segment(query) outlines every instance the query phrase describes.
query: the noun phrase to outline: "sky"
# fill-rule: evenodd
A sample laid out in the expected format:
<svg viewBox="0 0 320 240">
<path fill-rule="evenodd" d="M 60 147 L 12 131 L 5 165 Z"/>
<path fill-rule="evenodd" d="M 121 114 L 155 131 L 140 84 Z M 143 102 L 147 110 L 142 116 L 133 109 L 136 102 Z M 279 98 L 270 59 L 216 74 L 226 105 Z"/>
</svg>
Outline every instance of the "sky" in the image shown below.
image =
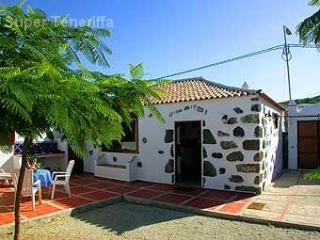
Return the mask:
<svg viewBox="0 0 320 240">
<path fill-rule="evenodd" d="M 216 0 L 89 0 L 52 0 L 48 1 L 38 0 L 28 0 L 27 4 L 35 8 L 40 8 L 50 16 L 61 16 L 69 13 L 69 19 L 87 19 L 104 15 L 107 18 L 112 36 L 107 42 L 113 53 L 108 57 L 111 67 L 107 69 L 97 69 L 109 74 L 114 73 L 128 74 L 128 64 L 134 64 L 143 63 L 145 67 L 145 79 L 151 79 L 219 61 L 282 44 L 283 38 L 282 26 L 286 25 L 294 34 L 288 37 L 288 43 L 299 43 L 299 39 L 295 32 L 298 24 L 305 18 L 314 13 L 317 9 L 310 7 L 307 0 Z M 252 89 L 260 89 L 279 102 L 288 99 L 288 89 L 285 64 L 281 57 L 282 49 L 270 53 L 220 66 L 178 76 L 174 79 L 202 76 L 211 81 L 240 88 L 245 80 Z M 292 57 L 290 64 L 293 99 L 320 95 L 320 83 L 319 73 L 320 53 L 315 49 L 291 49 Z M 2 0 L 1 2 L 12 4 L 17 0 Z"/>
</svg>

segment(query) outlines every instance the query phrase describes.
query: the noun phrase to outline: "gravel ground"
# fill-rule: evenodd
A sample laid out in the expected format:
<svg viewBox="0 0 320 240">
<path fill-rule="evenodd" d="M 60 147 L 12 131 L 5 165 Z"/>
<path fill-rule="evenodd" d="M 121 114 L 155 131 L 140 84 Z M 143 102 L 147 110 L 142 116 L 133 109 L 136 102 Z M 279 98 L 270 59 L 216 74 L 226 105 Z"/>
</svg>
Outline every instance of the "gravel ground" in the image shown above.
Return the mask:
<svg viewBox="0 0 320 240">
<path fill-rule="evenodd" d="M 274 239 L 281 240 L 298 239 L 305 240 L 320 239 L 320 232 L 278 228 L 271 226 L 245 223 L 195 215 L 153 207 L 124 203 L 119 203 L 113 205 L 83 213 L 75 214 L 72 216 L 66 215 L 59 215 L 51 218 L 47 218 L 40 221 L 23 224 L 22 229 L 21 240 L 36 240 L 40 239 L 53 240 L 61 239 L 62 240 L 72 239 L 83 240 L 102 240 L 109 239 L 113 240 L 124 239 L 145 239 L 170 240 L 185 239 L 236 240 Z M 12 239 L 12 235 L 0 229 L 0 240 Z"/>
</svg>

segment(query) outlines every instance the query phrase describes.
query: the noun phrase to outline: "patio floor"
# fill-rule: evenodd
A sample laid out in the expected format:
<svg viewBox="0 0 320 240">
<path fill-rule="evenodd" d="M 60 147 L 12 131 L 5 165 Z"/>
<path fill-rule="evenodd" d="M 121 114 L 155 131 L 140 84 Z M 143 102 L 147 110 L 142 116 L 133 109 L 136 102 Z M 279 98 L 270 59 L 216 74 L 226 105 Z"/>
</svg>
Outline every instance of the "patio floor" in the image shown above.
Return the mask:
<svg viewBox="0 0 320 240">
<path fill-rule="evenodd" d="M 21 205 L 21 214 L 23 220 L 35 218 L 47 215 L 68 209 L 71 209 L 105 200 L 112 199 L 119 196 L 125 196 L 129 199 L 133 199 L 141 202 L 145 201 L 181 207 L 218 215 L 256 219 L 261 219 L 285 223 L 291 223 L 310 226 L 320 227 L 320 182 L 310 181 L 304 180 L 301 172 L 286 172 L 277 180 L 264 192 L 260 195 L 256 196 L 250 194 L 195 188 L 180 188 L 170 185 L 160 184 L 138 181 L 131 183 L 107 179 L 99 178 L 86 174 L 74 176 L 71 180 L 71 188 L 72 196 L 70 199 L 61 187 L 57 189 L 54 200 L 50 200 L 47 188 L 43 190 L 43 203 L 36 206 L 36 211 L 32 212 L 32 207 L 30 199 L 25 199 Z M 14 193 L 12 188 L 0 188 L 0 226 L 12 223 L 14 219 L 12 210 Z"/>
</svg>

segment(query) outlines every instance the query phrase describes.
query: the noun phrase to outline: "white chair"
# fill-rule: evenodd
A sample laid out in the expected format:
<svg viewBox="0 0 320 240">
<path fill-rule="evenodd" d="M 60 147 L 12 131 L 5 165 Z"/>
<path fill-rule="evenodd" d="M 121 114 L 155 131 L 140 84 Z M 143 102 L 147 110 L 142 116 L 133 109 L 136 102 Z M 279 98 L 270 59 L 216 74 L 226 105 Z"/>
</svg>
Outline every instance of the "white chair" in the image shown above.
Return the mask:
<svg viewBox="0 0 320 240">
<path fill-rule="evenodd" d="M 5 170 L 1 168 L 0 169 L 0 181 L 5 181 L 7 183 L 12 180 L 11 175 L 10 173 L 5 172 Z"/>
<path fill-rule="evenodd" d="M 37 192 L 38 194 L 38 200 L 40 205 L 41 203 L 42 196 L 41 187 L 41 181 L 39 180 L 35 182 L 33 182 L 33 171 L 30 169 L 26 169 L 26 171 L 24 177 L 22 186 L 21 197 L 31 197 L 32 199 L 32 203 L 33 211 L 35 211 L 35 205 L 36 201 L 35 198 Z M 11 172 L 12 180 L 14 184 L 15 190 L 15 194 L 16 196 L 19 176 L 20 170 L 16 169 Z"/>
<path fill-rule="evenodd" d="M 0 180 L 12 179 L 11 178 L 11 174 L 6 172 L 6 171 L 1 168 L 0 169 Z"/>
<path fill-rule="evenodd" d="M 70 185 L 69 183 L 71 175 L 75 162 L 74 160 L 70 160 L 67 168 L 65 172 L 54 172 L 52 173 L 53 185 L 51 192 L 51 199 L 54 199 L 54 197 L 56 185 L 60 185 L 64 186 L 65 189 L 69 196 L 70 198 L 71 196 Z"/>
</svg>

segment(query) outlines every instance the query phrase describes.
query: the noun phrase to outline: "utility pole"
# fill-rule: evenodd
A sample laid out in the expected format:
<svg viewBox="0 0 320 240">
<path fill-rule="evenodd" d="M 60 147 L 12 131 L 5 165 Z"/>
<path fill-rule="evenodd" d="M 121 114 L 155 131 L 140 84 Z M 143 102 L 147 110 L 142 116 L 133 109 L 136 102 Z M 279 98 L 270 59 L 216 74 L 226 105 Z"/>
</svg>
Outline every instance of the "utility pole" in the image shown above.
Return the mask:
<svg viewBox="0 0 320 240">
<path fill-rule="evenodd" d="M 289 100 L 291 101 L 292 99 L 291 88 L 290 73 L 289 62 L 291 59 L 291 55 L 288 44 L 287 43 L 287 35 L 292 35 L 292 33 L 289 28 L 288 28 L 285 26 L 283 26 L 284 44 L 283 59 L 286 61 L 287 71 L 288 86 L 289 90 Z"/>
</svg>

